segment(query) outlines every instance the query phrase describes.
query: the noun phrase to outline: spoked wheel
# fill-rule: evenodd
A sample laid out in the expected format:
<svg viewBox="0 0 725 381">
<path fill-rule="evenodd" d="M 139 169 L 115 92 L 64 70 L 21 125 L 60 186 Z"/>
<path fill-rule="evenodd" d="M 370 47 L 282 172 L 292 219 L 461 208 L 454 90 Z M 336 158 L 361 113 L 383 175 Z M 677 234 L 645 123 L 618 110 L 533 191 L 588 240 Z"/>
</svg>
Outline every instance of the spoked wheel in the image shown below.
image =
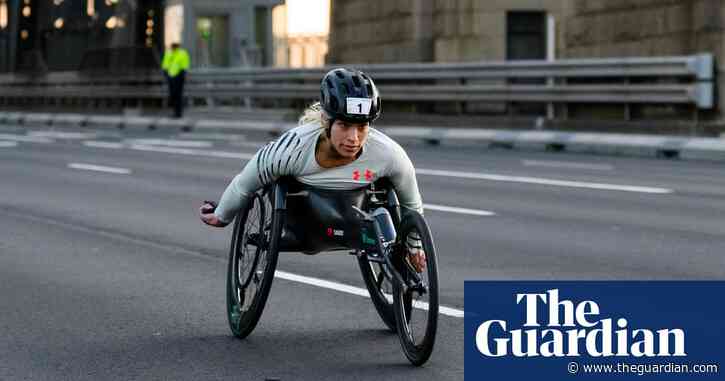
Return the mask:
<svg viewBox="0 0 725 381">
<path fill-rule="evenodd" d="M 400 232 L 400 249 L 397 254 L 406 255 L 411 247 L 419 247 L 425 251 L 426 265 L 419 274 L 406 258 L 398 268 L 409 287 L 405 287 L 398 282 L 394 282 L 393 307 L 398 334 L 405 355 L 413 365 L 420 366 L 428 360 L 434 347 L 437 326 L 439 307 L 438 274 L 435 248 L 430 231 L 423 217 L 418 213 L 411 212 L 402 220 Z"/>
<path fill-rule="evenodd" d="M 244 338 L 252 332 L 260 318 L 270 291 L 278 259 L 278 244 L 281 228 L 282 211 L 274 212 L 272 206 L 268 200 L 261 192 L 257 192 L 250 198 L 247 208 L 239 212 L 236 218 L 230 251 L 227 281 L 227 310 L 230 329 L 237 338 Z"/>
<path fill-rule="evenodd" d="M 385 275 L 382 264 L 377 262 L 369 261 L 365 255 L 358 257 L 358 263 L 365 283 L 373 303 L 379 315 L 385 324 L 392 332 L 396 332 L 396 324 L 393 310 L 392 295 L 393 290 L 391 281 Z"/>
</svg>

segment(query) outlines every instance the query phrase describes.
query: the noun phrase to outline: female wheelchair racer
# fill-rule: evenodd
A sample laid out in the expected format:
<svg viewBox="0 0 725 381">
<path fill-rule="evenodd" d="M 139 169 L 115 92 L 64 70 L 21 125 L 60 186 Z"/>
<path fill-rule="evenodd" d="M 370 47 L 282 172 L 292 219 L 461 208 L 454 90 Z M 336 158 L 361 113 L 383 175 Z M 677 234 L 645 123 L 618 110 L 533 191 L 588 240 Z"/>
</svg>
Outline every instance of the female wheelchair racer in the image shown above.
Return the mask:
<svg viewBox="0 0 725 381">
<path fill-rule="evenodd" d="M 321 83 L 321 102 L 307 111 L 300 124 L 260 150 L 226 189 L 218 206 L 208 201 L 200 208 L 201 220 L 209 225 L 221 227 L 235 219 L 227 283 L 228 316 L 231 330 L 237 337 L 244 338 L 253 330 L 261 315 L 270 289 L 280 251 L 292 251 L 310 254 L 333 250 L 351 250 L 357 257 L 363 277 L 376 310 L 389 328 L 397 332 L 407 358 L 416 366 L 425 363 L 432 352 L 437 326 L 438 304 L 438 282 L 435 249 L 428 227 L 422 216 L 422 205 L 412 164 L 400 145 L 368 125 L 380 114 L 380 99 L 372 79 L 358 70 L 336 69 L 326 74 Z"/>
</svg>

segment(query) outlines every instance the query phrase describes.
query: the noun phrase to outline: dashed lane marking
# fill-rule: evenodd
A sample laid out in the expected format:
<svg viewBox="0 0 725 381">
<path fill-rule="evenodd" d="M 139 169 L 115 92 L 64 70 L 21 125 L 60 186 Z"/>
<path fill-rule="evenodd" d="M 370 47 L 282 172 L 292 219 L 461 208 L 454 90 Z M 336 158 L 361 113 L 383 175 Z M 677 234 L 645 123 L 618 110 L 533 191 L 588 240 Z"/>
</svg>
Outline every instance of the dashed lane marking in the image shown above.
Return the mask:
<svg viewBox="0 0 725 381">
<path fill-rule="evenodd" d="M 597 170 L 604 171 L 610 171 L 614 169 L 614 166 L 609 164 L 584 163 L 576 162 L 552 161 L 536 160 L 522 160 L 522 164 L 525 166 L 554 168 L 575 169 Z"/>
<path fill-rule="evenodd" d="M 472 209 L 464 208 L 448 206 L 432 204 L 424 204 L 424 209 L 438 211 L 454 213 L 461 214 L 465 214 L 479 216 L 494 216 L 497 214 L 491 211 Z"/>
<path fill-rule="evenodd" d="M 425 169 L 416 169 L 416 174 L 423 175 L 471 179 L 505 182 L 523 183 L 541 185 L 578 188 L 600 190 L 620 191 L 653 194 L 668 194 L 675 192 L 671 189 L 664 188 L 614 184 L 559 180 L 533 177 L 519 176 L 512 176 L 483 173 L 464 172 L 443 170 Z"/>
<path fill-rule="evenodd" d="M 111 173 L 118 174 L 130 174 L 131 170 L 130 169 L 115 167 L 103 166 L 90 164 L 80 163 L 69 163 L 67 167 L 74 169 L 91 171 Z"/>
</svg>

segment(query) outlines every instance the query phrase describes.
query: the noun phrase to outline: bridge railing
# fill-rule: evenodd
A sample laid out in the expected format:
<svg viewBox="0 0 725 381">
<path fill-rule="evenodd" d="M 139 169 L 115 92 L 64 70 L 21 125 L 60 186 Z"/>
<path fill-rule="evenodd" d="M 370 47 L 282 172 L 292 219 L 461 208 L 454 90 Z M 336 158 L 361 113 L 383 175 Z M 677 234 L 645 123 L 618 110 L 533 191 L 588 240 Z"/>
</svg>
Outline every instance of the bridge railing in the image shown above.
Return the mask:
<svg viewBox="0 0 725 381">
<path fill-rule="evenodd" d="M 523 102 L 557 104 L 586 103 L 619 104 L 682 104 L 701 110 L 713 109 L 715 91 L 713 59 L 711 53 L 690 56 L 559 60 L 551 62 L 537 61 L 482 62 L 470 63 L 421 63 L 353 65 L 369 74 L 375 79 L 386 102 Z M 106 75 L 102 73 L 58 72 L 38 77 L 19 74 L 0 75 L 0 108 L 7 105 L 42 104 L 70 101 L 99 107 L 119 101 L 130 102 L 147 100 L 162 102 L 166 99 L 164 80 L 160 73 L 150 72 L 128 75 Z M 188 74 L 185 96 L 194 104 L 220 102 L 233 105 L 259 101 L 311 101 L 319 97 L 319 80 L 330 67 L 310 69 L 249 68 L 195 69 Z"/>
</svg>

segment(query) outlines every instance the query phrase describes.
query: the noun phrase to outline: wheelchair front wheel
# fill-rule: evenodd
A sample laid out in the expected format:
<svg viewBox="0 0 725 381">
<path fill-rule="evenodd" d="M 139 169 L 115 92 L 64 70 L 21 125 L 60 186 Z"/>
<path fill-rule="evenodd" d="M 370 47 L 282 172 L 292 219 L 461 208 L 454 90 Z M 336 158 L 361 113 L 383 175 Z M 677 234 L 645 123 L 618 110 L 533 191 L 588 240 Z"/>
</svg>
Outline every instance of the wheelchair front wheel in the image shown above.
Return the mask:
<svg viewBox="0 0 725 381">
<path fill-rule="evenodd" d="M 261 316 L 268 297 L 276 268 L 278 256 L 278 244 L 281 233 L 283 211 L 274 211 L 272 205 L 261 192 L 256 192 L 250 199 L 246 208 L 236 216 L 229 257 L 227 280 L 227 313 L 229 325 L 232 332 L 238 338 L 244 338 L 250 334 L 256 326 Z"/>
<path fill-rule="evenodd" d="M 390 281 L 386 276 L 383 269 L 383 264 L 377 262 L 369 261 L 366 254 L 358 257 L 358 263 L 365 283 L 376 311 L 391 332 L 396 332 L 396 327 L 395 316 L 393 311 L 392 294 L 392 285 Z"/>
<path fill-rule="evenodd" d="M 402 220 L 399 236 L 400 254 L 407 255 L 408 246 L 411 242 L 420 243 L 426 255 L 425 268 L 419 274 L 406 259 L 402 259 L 402 265 L 397 266 L 406 285 L 393 281 L 393 307 L 398 335 L 404 352 L 409 361 L 415 366 L 419 366 L 425 363 L 432 353 L 436 336 L 439 308 L 438 273 L 435 247 L 430 230 L 422 215 L 416 212 L 411 212 Z"/>
</svg>

